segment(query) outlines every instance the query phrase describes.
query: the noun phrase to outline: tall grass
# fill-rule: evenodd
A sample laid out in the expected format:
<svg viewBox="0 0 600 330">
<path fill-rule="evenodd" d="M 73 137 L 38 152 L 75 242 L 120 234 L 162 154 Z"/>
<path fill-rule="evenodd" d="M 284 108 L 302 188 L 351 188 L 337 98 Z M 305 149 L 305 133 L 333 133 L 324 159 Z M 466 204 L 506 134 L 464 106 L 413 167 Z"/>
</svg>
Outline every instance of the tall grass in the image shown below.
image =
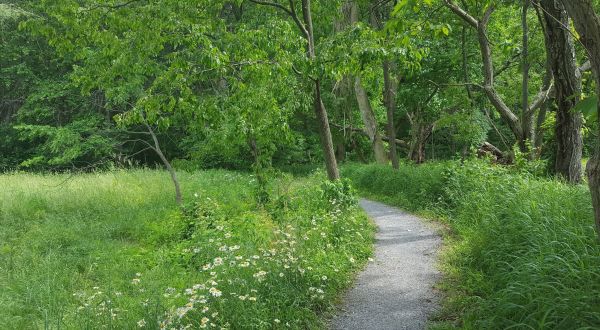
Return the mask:
<svg viewBox="0 0 600 330">
<path fill-rule="evenodd" d="M 282 178 L 270 185 L 270 201 L 263 205 L 256 204 L 256 180 L 251 175 L 222 171 L 180 173 L 187 202 L 183 212 L 176 207 L 171 184 L 166 173 L 148 170 L 136 170 L 73 176 L 57 175 L 7 174 L 0 177 L 0 329 L 63 329 L 104 328 L 112 329 L 189 327 L 194 328 L 318 328 L 324 326 L 324 317 L 355 272 L 370 254 L 373 228 L 355 205 L 339 205 L 329 197 L 337 191 L 321 185 L 320 175 L 301 179 Z"/>
<path fill-rule="evenodd" d="M 455 234 L 448 238 L 449 247 L 444 254 L 442 266 L 447 276 L 442 286 L 447 294 L 445 309 L 441 318 L 450 322 L 438 324 L 438 328 L 493 329 L 600 329 L 600 245 L 596 240 L 589 192 L 585 186 L 570 186 L 557 181 L 537 178 L 505 168 L 474 160 L 464 163 L 429 164 L 421 166 L 405 165 L 398 171 L 378 166 L 347 166 L 343 173 L 352 178 L 359 189 L 375 197 L 414 211 L 433 214 L 445 220 Z"/>
</svg>

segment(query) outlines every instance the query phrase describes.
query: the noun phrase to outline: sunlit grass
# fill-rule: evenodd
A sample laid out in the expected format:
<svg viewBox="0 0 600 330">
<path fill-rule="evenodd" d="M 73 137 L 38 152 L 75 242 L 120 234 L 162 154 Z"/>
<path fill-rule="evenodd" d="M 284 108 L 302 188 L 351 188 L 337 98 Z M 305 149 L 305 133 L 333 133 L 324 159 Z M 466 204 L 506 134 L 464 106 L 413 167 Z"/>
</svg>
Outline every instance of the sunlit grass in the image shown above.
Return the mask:
<svg viewBox="0 0 600 330">
<path fill-rule="evenodd" d="M 481 161 L 474 160 L 463 163 L 426 164 L 419 166 L 403 165 L 399 171 L 379 166 L 347 166 L 343 172 L 350 177 L 362 192 L 415 212 L 434 214 L 450 227 L 453 234 L 448 236 L 441 266 L 446 275 L 441 285 L 446 294 L 445 307 L 440 319 L 448 321 L 437 325 L 441 329 L 453 328 L 480 329 L 600 329 L 600 247 L 595 232 L 589 191 L 585 185 L 571 186 L 558 181 L 543 179 Z"/>
<path fill-rule="evenodd" d="M 137 170 L 69 176 L 65 174 L 57 175 L 9 174 L 0 176 L 0 329 L 50 328 L 55 329 L 108 328 L 120 329 L 140 327 L 153 329 L 170 326 L 245 328 L 269 328 L 289 325 L 293 328 L 322 327 L 325 314 L 371 251 L 372 228 L 365 216 L 356 208 L 333 205 L 321 196 L 320 177 L 300 179 L 284 178 L 271 184 L 271 202 L 259 207 L 255 201 L 256 181 L 251 175 L 221 171 L 210 171 L 180 174 L 186 200 L 185 215 L 175 206 L 172 185 L 164 171 Z"/>
</svg>

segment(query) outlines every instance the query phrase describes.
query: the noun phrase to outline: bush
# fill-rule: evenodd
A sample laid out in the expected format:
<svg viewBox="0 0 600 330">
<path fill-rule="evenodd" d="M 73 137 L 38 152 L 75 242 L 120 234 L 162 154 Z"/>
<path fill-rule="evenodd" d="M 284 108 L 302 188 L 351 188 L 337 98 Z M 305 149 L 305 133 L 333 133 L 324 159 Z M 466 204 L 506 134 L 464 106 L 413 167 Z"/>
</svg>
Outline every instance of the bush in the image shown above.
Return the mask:
<svg viewBox="0 0 600 330">
<path fill-rule="evenodd" d="M 352 166 L 344 171 L 357 183 L 357 187 L 368 194 L 414 211 L 433 213 L 445 219 L 455 234 L 443 257 L 443 266 L 446 276 L 442 286 L 448 294 L 442 319 L 460 319 L 454 325 L 469 329 L 499 329 L 511 327 L 521 329 L 585 329 L 600 328 L 600 248 L 594 231 L 591 203 L 588 189 L 583 186 L 569 186 L 557 181 L 536 178 L 505 167 L 491 165 L 485 161 L 473 160 L 462 164 L 458 162 L 420 166 L 403 165 L 399 172 L 376 166 Z M 415 179 L 405 177 L 413 174 Z"/>
</svg>

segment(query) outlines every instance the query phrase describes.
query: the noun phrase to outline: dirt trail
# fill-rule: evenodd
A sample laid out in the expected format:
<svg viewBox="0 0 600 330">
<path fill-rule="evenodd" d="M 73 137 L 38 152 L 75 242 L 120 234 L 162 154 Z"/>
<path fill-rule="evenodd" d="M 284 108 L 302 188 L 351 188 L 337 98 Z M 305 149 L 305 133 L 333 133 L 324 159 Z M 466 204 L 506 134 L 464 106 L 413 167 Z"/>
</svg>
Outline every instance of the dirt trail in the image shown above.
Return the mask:
<svg viewBox="0 0 600 330">
<path fill-rule="evenodd" d="M 374 259 L 359 276 L 355 285 L 346 295 L 340 311 L 331 324 L 332 329 L 346 330 L 357 329 L 365 330 L 376 329 L 424 329 L 428 318 L 437 307 L 439 298 L 433 288 L 440 275 L 435 267 L 437 251 L 441 243 L 440 236 L 423 224 L 422 220 L 398 209 L 368 200 L 361 200 L 360 205 L 379 227 L 376 237 Z"/>
</svg>

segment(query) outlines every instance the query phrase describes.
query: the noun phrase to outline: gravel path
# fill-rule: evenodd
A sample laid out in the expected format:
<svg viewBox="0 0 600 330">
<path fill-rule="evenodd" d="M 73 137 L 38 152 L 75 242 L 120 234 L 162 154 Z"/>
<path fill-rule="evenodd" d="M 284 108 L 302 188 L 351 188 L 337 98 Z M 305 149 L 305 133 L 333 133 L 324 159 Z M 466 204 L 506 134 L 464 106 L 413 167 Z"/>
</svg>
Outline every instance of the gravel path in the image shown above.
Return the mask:
<svg viewBox="0 0 600 330">
<path fill-rule="evenodd" d="M 428 318 L 436 308 L 439 298 L 432 287 L 439 278 L 439 273 L 435 266 L 437 251 L 441 243 L 440 237 L 432 230 L 426 227 L 420 219 L 395 208 L 379 203 L 361 199 L 360 205 L 379 227 L 376 237 L 374 259 L 358 277 L 356 285 L 346 295 L 341 310 L 331 323 L 332 329 L 348 330 L 355 329 L 365 330 L 378 329 L 424 329 Z"/>
</svg>

